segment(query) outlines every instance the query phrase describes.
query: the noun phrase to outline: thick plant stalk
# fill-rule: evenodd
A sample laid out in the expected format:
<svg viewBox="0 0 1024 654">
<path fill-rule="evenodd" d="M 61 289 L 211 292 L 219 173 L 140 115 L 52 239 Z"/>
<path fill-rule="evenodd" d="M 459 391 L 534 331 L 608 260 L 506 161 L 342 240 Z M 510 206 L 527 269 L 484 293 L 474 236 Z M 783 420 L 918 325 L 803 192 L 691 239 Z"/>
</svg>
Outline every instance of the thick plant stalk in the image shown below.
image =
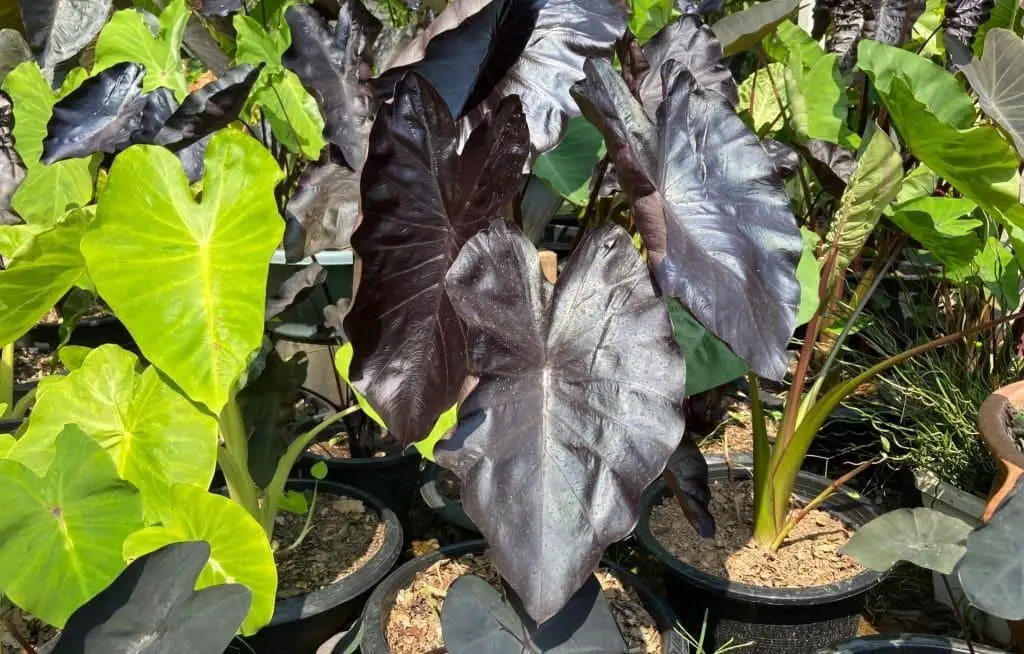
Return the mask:
<svg viewBox="0 0 1024 654">
<path fill-rule="evenodd" d="M 749 372 L 748 377 L 751 401 L 753 448 L 753 479 L 754 493 L 755 537 L 760 541 L 769 539 L 779 527 L 775 523 L 768 488 L 767 475 L 772 453 L 772 446 L 768 439 L 764 413 L 760 398 L 759 382 L 755 374 Z M 758 527 L 766 533 L 757 533 Z"/>
<path fill-rule="evenodd" d="M 219 419 L 220 435 L 222 443 L 218 448 L 218 461 L 226 482 L 230 498 L 244 508 L 256 519 L 260 519 L 260 508 L 256 486 L 248 469 L 248 435 L 236 396 L 232 396 L 224 408 Z"/>
</svg>

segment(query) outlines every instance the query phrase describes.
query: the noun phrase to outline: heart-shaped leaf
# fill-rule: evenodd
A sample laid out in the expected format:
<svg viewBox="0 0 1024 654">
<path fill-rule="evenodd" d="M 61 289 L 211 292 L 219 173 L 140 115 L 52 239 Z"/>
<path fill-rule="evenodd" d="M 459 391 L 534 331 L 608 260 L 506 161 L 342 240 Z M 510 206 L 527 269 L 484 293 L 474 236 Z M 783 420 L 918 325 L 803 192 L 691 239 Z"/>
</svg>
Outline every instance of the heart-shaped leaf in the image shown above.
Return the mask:
<svg viewBox="0 0 1024 654">
<path fill-rule="evenodd" d="M 277 211 L 274 190 L 283 175 L 270 153 L 252 138 L 230 129 L 215 134 L 206 151 L 202 198 L 196 201 L 178 159 L 164 148 L 135 145 L 119 155 L 112 166 L 105 191 L 101 194 L 96 219 L 82 241 L 82 250 L 97 290 L 133 335 L 143 354 L 195 401 L 203 403 L 214 413 L 219 413 L 235 383 L 262 342 L 266 282 L 270 258 L 281 237 L 283 223 Z"/>
<path fill-rule="evenodd" d="M 446 294 L 442 280 L 465 241 L 502 215 L 502 207 L 518 193 L 520 173 L 529 149 L 526 124 L 518 99 L 504 100 L 490 121 L 474 130 L 460 156 L 457 149 L 458 129 L 440 96 L 419 76 L 411 72 L 399 83 L 393 103 L 382 106 L 370 136 L 369 154 L 362 175 L 362 221 L 351 238 L 352 246 L 360 258 L 361 272 L 352 306 L 344 321 L 345 333 L 353 345 L 352 379 L 357 389 L 366 396 L 403 446 L 426 437 L 440 415 L 455 403 L 466 374 L 467 335 Z"/>
<path fill-rule="evenodd" d="M 332 35 L 325 19 L 312 7 L 300 5 L 290 7 L 285 15 L 292 34 L 292 44 L 282 57 L 282 63 L 297 75 L 306 89 L 316 98 L 324 117 L 326 138 L 340 149 L 345 161 L 352 170 L 360 171 L 365 160 L 368 135 L 376 112 L 377 104 L 370 79 L 372 48 L 382 27 L 381 23 L 367 11 L 360 0 L 343 0 L 340 5 L 337 21 Z"/>
<path fill-rule="evenodd" d="M 463 575 L 447 589 L 441 616 L 444 643 L 450 654 L 522 654 L 526 652 L 542 654 L 625 654 L 626 646 L 609 604 L 596 577 L 591 576 L 557 616 L 539 626 L 526 614 L 513 596 L 507 599 L 486 581 L 473 575 Z"/>
<path fill-rule="evenodd" d="M 468 242 L 446 276 L 447 293 L 463 322 L 482 340 L 471 349 L 471 372 L 481 380 L 460 406 L 457 432 L 434 448 L 437 461 L 460 476 L 464 508 L 491 545 L 495 566 L 520 598 L 530 616 L 541 623 L 555 615 L 592 574 L 606 546 L 628 535 L 638 521 L 640 494 L 661 471 L 683 435 L 681 405 L 685 390 L 684 360 L 672 338 L 671 325 L 664 302 L 656 294 L 646 266 L 624 229 L 610 224 L 588 232 L 553 287 L 544 279 L 535 248 L 521 232 L 504 221 L 498 221 Z"/>
<path fill-rule="evenodd" d="M 12 101 L 9 95 L 0 90 L 0 225 L 16 225 L 22 221 L 11 209 L 10 203 L 14 194 L 26 176 L 26 169 L 15 147 L 15 141 L 13 133 L 15 118 Z"/>
<path fill-rule="evenodd" d="M 335 147 L 329 146 L 321 161 L 306 167 L 301 174 L 285 207 L 285 214 L 287 222 L 284 245 L 289 262 L 295 262 L 329 249 L 347 249 L 359 215 L 360 175 L 345 165 L 341 157 L 335 154 Z"/>
<path fill-rule="evenodd" d="M 92 41 L 106 21 L 112 4 L 112 0 L 19 0 L 22 18 L 30 46 L 41 67 L 52 70 L 56 65 L 73 57 Z"/>
<path fill-rule="evenodd" d="M 183 37 L 191 13 L 187 0 L 172 0 L 161 13 L 154 32 L 143 12 L 135 9 L 126 9 L 115 12 L 100 34 L 96 47 L 93 74 L 124 62 L 134 62 L 142 65 L 145 71 L 143 91 L 149 92 L 161 87 L 172 89 L 179 101 L 187 95 L 188 91 L 181 54 Z"/>
<path fill-rule="evenodd" d="M 782 378 L 788 364 L 786 346 L 794 329 L 800 289 L 794 273 L 803 245 L 786 192 L 759 140 L 743 123 L 723 95 L 701 89 L 692 76 L 671 60 L 662 70 L 668 92 L 652 123 L 610 63 L 592 59 L 586 66 L 587 79 L 574 87 L 573 93 L 587 117 L 603 131 L 624 189 L 631 198 L 634 218 L 645 243 L 652 269 L 664 294 L 678 298 L 701 324 L 720 337 L 762 377 Z"/>
<path fill-rule="evenodd" d="M 81 278 L 87 270 L 80 249 L 80 242 L 92 216 L 92 211 L 76 209 L 70 212 L 53 226 L 40 231 L 28 225 L 0 226 L 0 239 L 16 239 L 21 245 L 8 257 L 6 270 L 0 271 L 0 315 L 4 316 L 0 324 L 0 343 L 12 343 L 34 326 Z"/>
<path fill-rule="evenodd" d="M 46 622 L 61 628 L 72 612 L 107 586 L 125 568 L 120 549 L 126 537 L 143 525 L 142 503 L 138 491 L 130 484 L 119 479 L 112 460 L 98 444 L 74 425 L 66 425 L 57 438 L 54 459 L 44 475 L 39 476 L 13 458 L 0 460 L 0 526 L 0 586 L 11 601 Z"/>
<path fill-rule="evenodd" d="M 47 136 L 43 143 L 42 163 L 50 164 L 67 159 L 85 157 L 98 152 L 117 153 L 130 145 L 133 135 L 141 129 L 143 112 L 148 100 L 142 93 L 142 80 L 146 70 L 136 63 L 123 63 L 111 67 L 88 79 L 74 91 L 55 105 L 47 127 Z"/>
<path fill-rule="evenodd" d="M 239 584 L 224 584 L 194 592 L 196 580 L 210 554 L 210 546 L 202 541 L 172 544 L 136 560 L 108 587 L 74 613 L 61 633 L 53 654 L 176 654 L 187 651 L 196 654 L 223 652 L 234 636 L 251 603 L 251 591 Z"/>
<path fill-rule="evenodd" d="M 973 201 L 964 198 L 934 197 L 925 196 L 893 206 L 890 220 L 923 246 L 940 262 L 951 270 L 967 269 L 985 244 L 976 231 L 984 223 L 969 216 L 977 206 Z"/>
<path fill-rule="evenodd" d="M 985 612 L 1007 620 L 1019 620 L 1024 618 L 1024 561 L 1021 526 L 1024 522 L 1024 485 L 1019 484 L 1009 497 L 996 511 L 988 523 L 969 534 L 966 543 L 967 551 L 957 568 L 957 575 L 968 599 L 973 605 Z"/>
<path fill-rule="evenodd" d="M 872 570 L 887 571 L 899 561 L 906 561 L 942 574 L 950 574 L 966 550 L 964 542 L 972 528 L 969 524 L 960 519 L 929 508 L 898 509 L 878 517 L 858 529 L 841 551 Z"/>
<path fill-rule="evenodd" d="M 250 635 L 269 622 L 273 614 L 277 581 L 277 573 L 269 541 L 261 526 L 240 505 L 225 497 L 189 485 L 176 485 L 171 488 L 171 511 L 162 519 L 162 526 L 145 528 L 130 534 L 123 544 L 124 558 L 131 560 L 157 550 L 172 543 L 190 541 L 207 541 L 212 551 L 209 560 L 200 573 L 195 586 L 197 590 L 226 583 L 244 584 L 253 594 L 252 604 L 241 628 L 242 635 Z"/>
<path fill-rule="evenodd" d="M 52 457 L 54 439 L 64 424 L 74 423 L 103 446 L 113 460 L 121 478 L 131 482 L 141 491 L 148 516 L 156 516 L 169 502 L 169 487 L 176 483 L 190 484 L 203 489 L 208 488 L 216 465 L 218 431 L 216 418 L 198 408 L 165 381 L 153 366 L 142 369 L 136 356 L 114 345 L 104 345 L 90 352 L 79 369 L 65 376 L 44 378 L 40 383 L 26 432 L 12 452 L 12 456 L 37 472 L 45 470 Z"/>
<path fill-rule="evenodd" d="M 756 2 L 745 10 L 730 14 L 717 21 L 712 27 L 720 42 L 725 56 L 730 56 L 747 50 L 758 44 L 762 39 L 797 10 L 799 0 L 770 0 L 762 2 Z"/>
</svg>

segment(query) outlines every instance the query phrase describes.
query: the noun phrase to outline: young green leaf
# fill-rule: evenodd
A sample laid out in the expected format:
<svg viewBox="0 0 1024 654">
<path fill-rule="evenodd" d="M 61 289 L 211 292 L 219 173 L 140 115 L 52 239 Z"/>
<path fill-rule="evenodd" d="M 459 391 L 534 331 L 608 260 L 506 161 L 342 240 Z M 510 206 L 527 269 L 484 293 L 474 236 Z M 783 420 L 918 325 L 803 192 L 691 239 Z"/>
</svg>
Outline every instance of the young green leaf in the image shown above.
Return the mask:
<svg viewBox="0 0 1024 654">
<path fill-rule="evenodd" d="M 53 459 L 44 475 L 39 475 L 13 458 L 0 460 L 0 527 L 0 587 L 11 601 L 45 622 L 62 627 L 72 612 L 108 585 L 125 568 L 121 550 L 125 538 L 143 525 L 142 503 L 138 491 L 128 483 L 119 479 L 113 461 L 96 442 L 74 425 L 65 425 L 57 439 Z"/>
<path fill-rule="evenodd" d="M 858 529 L 842 549 L 842 553 L 852 557 L 866 567 L 878 571 L 887 571 L 899 561 L 907 561 L 941 574 L 950 574 L 966 550 L 964 542 L 973 527 L 960 519 L 929 508 L 898 509 L 880 516 Z"/>
<path fill-rule="evenodd" d="M 799 54 L 792 54 L 784 73 L 784 81 L 789 102 L 789 117 L 798 138 L 803 142 L 811 140 L 821 140 L 857 150 L 860 143 L 859 137 L 851 132 L 846 124 L 848 101 L 845 84 L 840 73 L 838 56 L 833 54 L 824 55 L 815 59 L 809 67 Z"/>
<path fill-rule="evenodd" d="M 673 328 L 673 336 L 686 360 L 686 393 L 688 397 L 713 389 L 743 376 L 749 369 L 747 363 L 733 353 L 726 344 L 706 329 L 674 298 L 669 298 L 667 304 Z"/>
<path fill-rule="evenodd" d="M 281 510 L 298 515 L 305 515 L 310 510 L 304 493 L 296 491 L 288 490 L 281 497 L 278 505 Z M 324 462 L 317 462 L 322 464 Z"/>
<path fill-rule="evenodd" d="M 810 321 L 820 306 L 819 290 L 820 286 L 820 270 L 816 254 L 817 247 L 820 242 L 820 237 L 814 232 L 802 226 L 803 249 L 796 273 L 801 289 L 801 295 L 797 318 L 797 325 L 803 325 Z"/>
<path fill-rule="evenodd" d="M 681 13 L 675 8 L 674 0 L 632 0 L 630 4 L 632 11 L 628 24 L 630 31 L 642 42 L 646 42 L 660 32 L 675 18 Z"/>
<path fill-rule="evenodd" d="M 40 383 L 35 403 L 25 432 L 10 455 L 38 473 L 50 464 L 55 436 L 65 424 L 74 423 L 103 446 L 114 462 L 118 475 L 136 486 L 141 492 L 147 516 L 158 517 L 170 502 L 170 486 L 177 483 L 188 484 L 204 489 L 208 488 L 217 463 L 217 418 L 198 408 L 161 377 L 153 366 L 143 368 L 135 355 L 114 345 L 104 345 L 88 353 L 80 368 L 65 376 L 44 378 Z"/>
<path fill-rule="evenodd" d="M 328 467 L 324 461 L 318 461 L 312 465 L 310 469 L 310 473 L 316 480 L 323 480 L 327 477 L 328 471 Z"/>
<path fill-rule="evenodd" d="M 223 130 L 212 137 L 205 156 L 204 192 L 197 202 L 177 158 L 163 147 L 134 146 L 119 155 L 112 166 L 107 186 L 100 198 L 96 219 L 82 240 L 82 250 L 99 293 L 133 335 L 143 354 L 195 401 L 203 403 L 214 413 L 220 413 L 233 387 L 262 341 L 266 281 L 270 258 L 282 235 L 283 223 L 277 210 L 273 191 L 283 175 L 269 152 L 253 139 L 237 131 Z"/>
<path fill-rule="evenodd" d="M 180 102 L 188 93 L 188 85 L 185 78 L 181 52 L 184 33 L 191 12 L 187 0 L 172 0 L 160 14 L 158 30 L 154 33 L 142 12 L 136 9 L 125 9 L 115 12 L 100 34 L 96 47 L 93 74 L 124 62 L 133 62 L 143 65 L 146 71 L 142 89 L 147 93 L 163 86 L 172 89 Z"/>
<path fill-rule="evenodd" d="M 787 18 L 796 12 L 799 0 L 769 0 L 765 2 L 759 2 L 742 11 L 727 15 L 711 26 L 721 42 L 725 56 L 730 56 L 748 50 L 756 45 L 768 34 Z"/>
<path fill-rule="evenodd" d="M 533 174 L 544 180 L 561 196 L 574 204 L 581 206 L 586 205 L 589 199 L 591 178 L 600 159 L 604 157 L 606 150 L 602 135 L 594 126 L 582 117 L 576 117 L 569 121 L 565 137 L 557 147 L 539 157 L 533 167 Z"/>
<path fill-rule="evenodd" d="M 211 550 L 209 562 L 204 566 L 196 584 L 197 590 L 226 583 L 241 583 L 252 591 L 253 601 L 241 628 L 242 635 L 251 635 L 269 622 L 273 614 L 277 581 L 277 572 L 269 541 L 261 526 L 240 505 L 225 497 L 189 485 L 176 485 L 171 488 L 172 510 L 161 526 L 144 528 L 131 534 L 124 540 L 123 553 L 125 559 L 131 560 L 159 549 L 171 543 L 190 541 L 207 541 Z"/>
</svg>

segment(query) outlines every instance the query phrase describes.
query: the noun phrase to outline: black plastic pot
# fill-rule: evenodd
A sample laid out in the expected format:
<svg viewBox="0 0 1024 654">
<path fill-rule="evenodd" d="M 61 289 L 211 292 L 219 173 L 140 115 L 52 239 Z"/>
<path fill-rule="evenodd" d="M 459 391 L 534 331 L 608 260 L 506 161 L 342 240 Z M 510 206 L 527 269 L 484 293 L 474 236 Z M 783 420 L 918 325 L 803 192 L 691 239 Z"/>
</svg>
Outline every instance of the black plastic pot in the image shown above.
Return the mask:
<svg viewBox="0 0 1024 654">
<path fill-rule="evenodd" d="M 361 618 L 362 628 L 361 654 L 390 654 L 391 650 L 387 643 L 385 629 L 389 615 L 399 592 L 410 585 L 415 575 L 444 558 L 480 553 L 488 548 L 485 540 L 475 540 L 441 548 L 403 564 L 378 586 L 367 602 Z M 670 608 L 641 581 L 622 567 L 604 559 L 602 567 L 612 570 L 619 579 L 636 591 L 645 609 L 651 614 L 663 636 L 664 647 L 661 654 L 689 654 L 689 649 L 684 639 L 675 630 L 675 617 Z"/>
<path fill-rule="evenodd" d="M 641 517 L 635 533 L 641 544 L 662 565 L 667 595 L 683 626 L 692 634 L 700 633 L 707 612 L 707 636 L 704 647 L 710 652 L 732 639 L 734 643 L 756 642 L 750 650 L 762 654 L 810 654 L 821 648 L 856 636 L 860 613 L 866 593 L 880 582 L 884 575 L 868 570 L 848 580 L 825 586 L 789 589 L 761 587 L 733 582 L 701 571 L 681 561 L 660 545 L 651 533 L 649 520 L 652 507 L 672 494 L 660 478 L 643 495 Z M 842 495 L 836 496 L 821 506 L 850 527 L 859 527 L 878 515 L 873 508 L 863 502 Z M 828 479 L 801 471 L 793 493 L 801 500 L 808 501 L 828 486 Z M 711 481 L 728 479 L 728 468 L 722 460 L 709 462 L 709 477 Z M 734 478 L 749 478 L 747 470 L 733 468 Z"/>
<path fill-rule="evenodd" d="M 395 514 L 376 497 L 357 488 L 321 481 L 317 487 L 318 491 L 360 500 L 377 514 L 385 525 L 385 538 L 380 550 L 361 568 L 343 579 L 311 593 L 277 601 L 271 623 L 253 636 L 235 640 L 227 651 L 233 654 L 314 654 L 319 646 L 334 635 L 350 627 L 360 614 L 368 594 L 392 569 L 400 556 L 403 544 L 402 528 Z M 290 480 L 287 485 L 288 489 L 301 490 L 312 489 L 315 482 L 308 480 Z"/>
<path fill-rule="evenodd" d="M 816 654 L 850 654 L 871 652 L 881 654 L 895 653 L 904 654 L 968 654 L 971 650 L 965 641 L 934 636 L 912 635 L 886 636 L 879 635 L 853 639 L 844 643 L 819 650 Z M 989 647 L 973 644 L 973 651 L 977 654 L 1004 654 L 1004 650 L 997 650 Z"/>
<path fill-rule="evenodd" d="M 420 495 L 426 505 L 449 523 L 473 533 L 479 533 L 479 529 L 466 513 L 461 503 L 452 500 L 444 496 L 439 487 L 441 476 L 447 472 L 442 467 L 430 462 L 425 462 L 420 489 Z"/>
<path fill-rule="evenodd" d="M 109 315 L 97 318 L 83 319 L 76 324 L 67 344 L 92 348 L 108 344 L 114 344 L 138 354 L 138 350 L 133 338 L 125 326 L 114 316 Z M 55 352 L 60 343 L 59 324 L 40 323 L 31 329 L 25 335 L 18 339 L 18 344 L 27 347 L 43 348 Z"/>
</svg>

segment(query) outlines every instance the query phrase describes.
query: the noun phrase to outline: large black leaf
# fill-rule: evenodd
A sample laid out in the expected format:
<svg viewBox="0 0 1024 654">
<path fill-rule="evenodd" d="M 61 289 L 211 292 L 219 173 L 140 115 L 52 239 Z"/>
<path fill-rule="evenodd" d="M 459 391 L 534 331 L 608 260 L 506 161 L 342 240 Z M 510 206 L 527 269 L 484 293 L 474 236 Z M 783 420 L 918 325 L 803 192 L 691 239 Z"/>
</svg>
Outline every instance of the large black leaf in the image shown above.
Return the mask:
<svg viewBox="0 0 1024 654">
<path fill-rule="evenodd" d="M 457 150 L 460 133 L 442 98 L 417 74 L 409 74 L 399 83 L 393 103 L 382 106 L 371 132 L 368 156 L 361 178 L 362 221 L 350 240 L 362 266 L 353 303 L 343 325 L 354 350 L 350 374 L 357 389 L 364 394 L 403 445 L 424 438 L 442 413 L 454 405 L 466 374 L 466 333 L 444 290 L 444 277 L 465 241 L 502 215 L 503 206 L 518 195 L 520 172 L 529 152 L 528 134 L 520 103 L 513 97 L 501 103 L 489 122 L 475 129 L 460 156 Z"/>
<path fill-rule="evenodd" d="M 820 38 L 819 31 L 822 35 L 831 23 L 833 30 L 826 45 L 829 51 L 840 56 L 842 70 L 851 69 L 856 58 L 857 45 L 865 28 L 869 13 L 873 16 L 873 11 L 865 0 L 819 0 L 815 7 L 815 38 Z"/>
<path fill-rule="evenodd" d="M 629 534 L 637 523 L 641 493 L 662 470 L 683 435 L 682 401 L 685 391 L 685 361 L 674 342 L 666 305 L 656 294 L 647 268 L 627 231 L 611 223 L 591 231 L 580 243 L 554 287 L 544 279 L 536 249 L 516 227 L 499 220 L 468 242 L 448 273 L 445 285 L 453 306 L 472 333 L 480 336 L 472 351 L 471 373 L 480 381 L 460 406 L 457 432 L 435 448 L 436 460 L 462 478 L 462 498 L 467 513 L 489 542 L 496 568 L 518 595 L 531 617 L 541 623 L 556 614 L 591 575 L 607 546 Z"/>
<path fill-rule="evenodd" d="M 285 207 L 286 228 L 284 246 L 288 262 L 295 262 L 328 249 L 345 249 L 349 247 L 349 242 L 359 215 L 360 175 L 345 165 L 340 156 L 336 155 L 332 144 L 319 162 L 307 166 L 299 177 L 295 188 Z"/>
<path fill-rule="evenodd" d="M 995 0 L 951 0 L 946 3 L 943 24 L 945 36 L 955 40 L 969 48 L 972 47 L 980 26 L 988 22 L 995 4 Z"/>
<path fill-rule="evenodd" d="M 153 138 L 153 143 L 178 150 L 191 145 L 231 123 L 237 119 L 262 68 L 244 65 L 232 69 L 217 79 L 191 93 L 166 121 Z"/>
<path fill-rule="evenodd" d="M 441 617 L 444 642 L 449 654 L 624 654 L 628 650 L 597 577 L 592 576 L 555 617 L 538 626 L 524 611 L 514 595 L 507 599 L 486 581 L 476 576 L 468 575 L 461 577 L 450 586 L 446 594 Z"/>
<path fill-rule="evenodd" d="M 229 644 L 248 611 L 252 593 L 241 584 L 218 585 L 195 591 L 196 581 L 210 554 L 210 546 L 204 542 L 183 542 L 169 545 L 137 559 L 108 587 L 71 615 L 52 654 L 221 654 Z"/>
<path fill-rule="evenodd" d="M 141 91 L 146 68 L 136 63 L 126 62 L 113 66 L 86 80 L 75 90 L 56 104 L 47 126 L 47 135 L 43 142 L 42 163 L 49 164 L 71 158 L 85 157 L 98 152 L 116 154 L 131 144 L 134 136 L 141 128 L 144 109 L 147 104 L 147 96 Z"/>
<path fill-rule="evenodd" d="M 897 46 L 905 42 L 911 34 L 912 27 L 925 10 L 925 0 L 867 0 L 873 15 L 873 21 L 866 21 L 863 33 L 864 37 L 876 40 L 887 45 Z"/>
<path fill-rule="evenodd" d="M 173 91 L 166 87 L 160 87 L 147 94 L 145 104 L 143 108 L 140 129 L 134 136 L 134 142 L 139 143 L 151 143 L 165 123 L 174 113 L 180 105 L 176 99 Z"/>
<path fill-rule="evenodd" d="M 332 34 L 325 19 L 312 7 L 300 5 L 290 7 L 285 14 L 292 36 L 292 44 L 282 57 L 283 64 L 297 74 L 303 84 L 316 98 L 325 119 L 325 138 L 339 147 L 348 166 L 357 171 L 361 170 L 366 154 L 366 144 L 377 106 L 370 77 L 372 47 L 382 27 L 380 22 L 369 13 L 359 0 L 345 0 L 341 3 L 336 25 Z"/>
<path fill-rule="evenodd" d="M 660 71 L 667 61 L 674 60 L 683 65 L 703 89 L 717 92 L 730 101 L 733 106 L 738 105 L 739 99 L 738 88 L 729 68 L 723 60 L 722 46 L 714 32 L 695 15 L 684 15 L 675 23 L 663 29 L 643 47 L 643 54 L 651 71 L 643 77 L 639 87 L 639 96 L 642 104 L 650 117 L 655 117 L 657 109 L 661 104 L 665 91 Z"/>
<path fill-rule="evenodd" d="M 21 13 L 30 46 L 41 68 L 52 69 L 58 64 L 71 58 L 91 42 L 105 23 L 111 8 L 112 0 L 20 0 Z"/>
<path fill-rule="evenodd" d="M 588 57 L 611 57 L 616 40 L 624 34 L 626 26 L 626 12 L 617 0 L 547 0 L 540 9 L 529 41 L 522 53 L 488 98 L 469 114 L 472 123 L 480 123 L 501 98 L 517 95 L 521 99 L 535 153 L 543 153 L 555 147 L 563 137 L 570 118 L 580 113 L 569 94 L 570 85 L 583 77 L 583 64 Z M 491 6 L 483 0 L 455 0 L 437 19 L 431 29 L 432 41 Z M 407 65 L 422 60 L 429 47 L 425 39 L 417 39 L 396 59 L 396 64 Z"/>
<path fill-rule="evenodd" d="M 415 71 L 428 80 L 445 100 L 451 113 L 458 118 L 474 108 L 489 96 L 511 67 L 519 58 L 531 37 L 540 11 L 546 0 L 493 0 L 452 29 L 436 34 L 426 45 L 422 58 L 415 63 L 392 68 L 379 78 L 378 83 L 382 96 L 391 97 L 396 82 L 408 71 Z"/>
<path fill-rule="evenodd" d="M 14 194 L 26 176 L 26 169 L 23 162 L 15 149 L 15 140 L 13 135 L 14 119 L 13 103 L 9 95 L 0 90 L 0 225 L 9 225 L 22 223 L 20 219 L 11 209 L 10 202 Z"/>
<path fill-rule="evenodd" d="M 835 198 L 841 198 L 856 167 L 856 157 L 855 153 L 841 146 L 821 140 L 810 140 L 805 144 L 796 146 L 824 189 Z"/>
<path fill-rule="evenodd" d="M 586 116 L 604 132 L 620 181 L 632 201 L 633 217 L 643 237 L 656 278 L 665 294 L 679 299 L 702 325 L 724 341 L 760 375 L 778 379 L 785 374 L 788 361 L 786 346 L 794 330 L 800 291 L 795 272 L 803 244 L 784 188 L 760 142 L 720 94 L 701 89 L 692 76 L 670 60 L 662 71 L 669 92 L 652 123 L 608 62 L 591 60 L 586 66 L 587 78 L 572 89 Z"/>
<path fill-rule="evenodd" d="M 972 605 L 988 613 L 1007 620 L 1024 620 L 1024 527 L 1024 483 L 1019 482 L 1007 499 L 996 511 L 988 523 L 970 533 L 966 542 L 967 550 L 957 567 L 957 574 L 968 599 Z"/>
</svg>

